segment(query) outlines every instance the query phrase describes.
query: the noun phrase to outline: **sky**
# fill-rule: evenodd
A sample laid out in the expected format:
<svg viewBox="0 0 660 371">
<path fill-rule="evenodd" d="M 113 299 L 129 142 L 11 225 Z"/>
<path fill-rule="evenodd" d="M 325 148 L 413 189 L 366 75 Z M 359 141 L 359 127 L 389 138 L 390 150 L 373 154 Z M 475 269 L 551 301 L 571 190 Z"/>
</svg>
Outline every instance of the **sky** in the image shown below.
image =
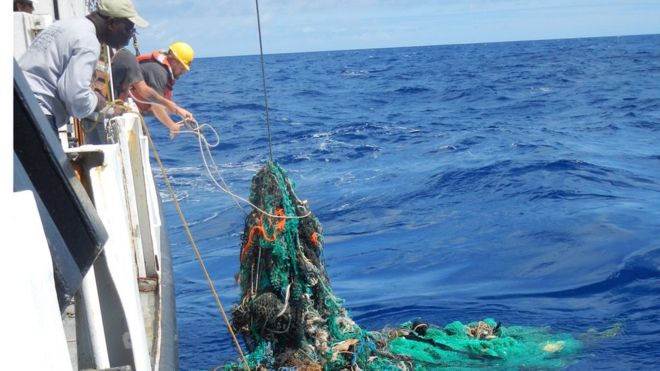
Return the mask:
<svg viewBox="0 0 660 371">
<path fill-rule="evenodd" d="M 660 34 L 660 0 L 352 0 L 259 0 L 264 53 L 277 53 L 470 43 L 647 34 Z M 197 57 L 206 57 L 259 54 L 255 0 L 133 0 L 140 14 L 151 23 L 149 27 L 139 30 L 140 47 L 142 52 L 165 48 L 174 41 L 186 41 L 194 47 Z M 9 73 L 0 75 L 0 80 L 3 112 L 12 112 L 8 97 L 12 96 Z M 10 166 L 12 135 L 2 135 L 0 141 L 0 148 L 4 149 L 0 167 Z M 12 16 L 8 11 L 2 13 L 3 35 L 11 34 Z M 11 58 L 0 58 L 0 69 L 7 72 L 13 68 Z M 1 177 L 0 188 L 3 192 L 12 188 L 8 177 Z M 3 53 L 12 53 L 8 48 Z"/>
<path fill-rule="evenodd" d="M 264 53 L 277 53 L 452 44 L 646 34 L 660 34 L 660 0 L 377 0 L 260 0 L 259 5 Z M 255 0 L 133 0 L 139 13 L 150 22 L 150 27 L 139 30 L 140 51 L 162 49 L 174 41 L 184 41 L 192 45 L 198 57 L 206 57 L 259 54 L 259 44 Z"/>
</svg>

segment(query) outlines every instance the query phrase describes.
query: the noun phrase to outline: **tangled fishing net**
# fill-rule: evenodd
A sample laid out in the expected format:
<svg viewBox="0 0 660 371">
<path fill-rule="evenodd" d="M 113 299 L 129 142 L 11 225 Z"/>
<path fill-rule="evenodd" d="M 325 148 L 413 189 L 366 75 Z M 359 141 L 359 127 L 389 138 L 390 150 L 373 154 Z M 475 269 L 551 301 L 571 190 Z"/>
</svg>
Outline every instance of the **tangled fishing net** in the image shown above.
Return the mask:
<svg viewBox="0 0 660 371">
<path fill-rule="evenodd" d="M 465 324 L 454 322 L 442 328 L 418 321 L 404 323 L 398 327 L 375 332 L 363 329 L 351 319 L 341 299 L 334 295 L 323 263 L 323 237 L 321 224 L 310 212 L 307 204 L 296 197 L 293 184 L 279 165 L 269 162 L 252 178 L 251 203 L 270 214 L 297 218 L 270 217 L 255 209 L 247 216 L 241 246 L 239 279 L 241 299 L 232 309 L 232 325 L 243 337 L 249 353 L 246 357 L 251 369 L 276 369 L 284 367 L 301 370 L 422 370 L 444 368 L 553 368 L 565 366 L 580 346 L 578 341 L 566 334 L 552 334 L 547 329 L 514 326 L 506 327 L 491 319 Z M 244 363 L 238 362 L 225 366 L 227 370 L 245 368 Z"/>
</svg>

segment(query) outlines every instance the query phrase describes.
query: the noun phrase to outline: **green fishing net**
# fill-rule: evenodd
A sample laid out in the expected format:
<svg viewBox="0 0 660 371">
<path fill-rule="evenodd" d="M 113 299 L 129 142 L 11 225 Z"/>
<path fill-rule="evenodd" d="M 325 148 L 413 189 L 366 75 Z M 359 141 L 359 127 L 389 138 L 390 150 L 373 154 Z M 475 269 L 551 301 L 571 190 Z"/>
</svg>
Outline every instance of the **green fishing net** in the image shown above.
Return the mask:
<svg viewBox="0 0 660 371">
<path fill-rule="evenodd" d="M 580 347 L 579 341 L 566 334 L 555 334 L 544 328 L 504 326 L 490 318 L 466 324 L 454 322 L 442 327 L 416 321 L 380 331 L 366 331 L 351 319 L 341 300 L 333 294 L 323 262 L 323 232 L 318 219 L 312 215 L 306 202 L 298 199 L 294 191 L 294 185 L 279 164 L 268 162 L 253 178 L 250 200 L 257 207 L 247 216 L 241 246 L 239 280 L 241 299 L 231 310 L 233 327 L 242 336 L 248 350 L 246 357 L 251 369 L 278 369 L 283 367 L 300 370 L 413 370 L 486 368 L 501 369 L 543 369 L 563 367 L 570 363 Z M 245 363 L 238 361 L 224 367 L 228 370 L 245 368 Z"/>
</svg>

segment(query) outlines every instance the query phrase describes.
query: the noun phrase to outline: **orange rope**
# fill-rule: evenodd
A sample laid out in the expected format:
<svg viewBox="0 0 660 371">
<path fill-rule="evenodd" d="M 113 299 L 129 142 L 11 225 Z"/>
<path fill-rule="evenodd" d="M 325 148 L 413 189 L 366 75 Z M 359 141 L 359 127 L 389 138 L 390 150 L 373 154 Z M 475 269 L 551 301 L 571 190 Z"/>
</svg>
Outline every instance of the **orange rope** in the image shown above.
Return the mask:
<svg viewBox="0 0 660 371">
<path fill-rule="evenodd" d="M 286 222 L 286 219 L 282 218 L 276 224 L 276 229 L 273 233 L 272 236 L 268 237 L 265 230 L 262 225 L 262 221 L 261 217 L 259 217 L 255 226 L 253 226 L 250 230 L 247 241 L 241 250 L 240 259 L 241 262 L 253 242 L 254 233 L 258 231 L 262 238 L 268 242 L 274 242 L 278 234 L 284 230 Z M 277 210 L 276 215 L 281 216 L 285 216 L 284 210 L 280 208 Z M 271 224 L 271 218 L 268 219 L 270 226 Z"/>
<path fill-rule="evenodd" d="M 314 232 L 311 236 L 311 241 L 314 245 L 318 247 L 320 246 L 319 235 L 317 232 Z"/>
<path fill-rule="evenodd" d="M 282 218 L 277 222 L 276 227 L 277 232 L 281 232 L 284 230 L 286 222 L 286 218 Z M 279 216 L 285 216 L 284 210 L 281 208 L 277 210 L 276 215 Z"/>
</svg>

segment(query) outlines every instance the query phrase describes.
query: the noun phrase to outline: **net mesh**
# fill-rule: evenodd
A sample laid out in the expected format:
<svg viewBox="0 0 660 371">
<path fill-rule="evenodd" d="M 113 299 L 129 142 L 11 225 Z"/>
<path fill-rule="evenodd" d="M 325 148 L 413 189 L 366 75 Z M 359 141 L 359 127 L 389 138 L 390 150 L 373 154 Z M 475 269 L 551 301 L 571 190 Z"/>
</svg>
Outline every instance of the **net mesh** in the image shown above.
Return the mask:
<svg viewBox="0 0 660 371">
<path fill-rule="evenodd" d="M 387 328 L 381 331 L 366 331 L 352 320 L 341 299 L 334 295 L 323 263 L 323 240 L 322 227 L 305 202 L 298 199 L 292 182 L 278 164 L 269 161 L 253 178 L 250 198 L 254 205 L 270 214 L 282 216 L 298 216 L 302 218 L 276 218 L 267 216 L 255 209 L 246 218 L 240 257 L 239 281 L 241 298 L 232 308 L 232 326 L 242 335 L 249 352 L 247 359 L 251 369 L 275 369 L 286 367 L 307 370 L 365 369 L 370 370 L 421 370 L 441 368 L 461 369 L 468 368 L 557 368 L 567 365 L 580 347 L 580 342 L 567 334 L 555 334 L 544 328 L 512 326 L 506 327 L 491 319 L 465 324 L 456 322 L 440 327 L 418 321 L 404 323 L 395 328 Z M 244 364 L 237 362 L 224 366 L 227 370 L 244 368 Z"/>
</svg>

